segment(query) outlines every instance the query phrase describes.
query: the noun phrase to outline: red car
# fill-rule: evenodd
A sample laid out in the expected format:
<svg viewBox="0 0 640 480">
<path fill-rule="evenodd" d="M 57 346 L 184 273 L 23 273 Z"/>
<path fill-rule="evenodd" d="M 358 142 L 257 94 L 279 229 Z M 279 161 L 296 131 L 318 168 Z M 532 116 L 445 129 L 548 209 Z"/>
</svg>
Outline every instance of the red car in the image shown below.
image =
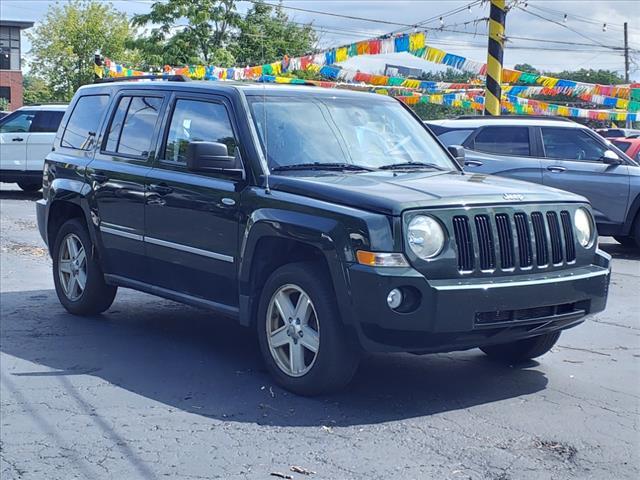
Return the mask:
<svg viewBox="0 0 640 480">
<path fill-rule="evenodd" d="M 629 138 L 622 137 L 618 138 L 608 138 L 607 140 L 611 141 L 613 144 L 625 153 L 635 161 L 640 161 L 640 138 Z"/>
</svg>

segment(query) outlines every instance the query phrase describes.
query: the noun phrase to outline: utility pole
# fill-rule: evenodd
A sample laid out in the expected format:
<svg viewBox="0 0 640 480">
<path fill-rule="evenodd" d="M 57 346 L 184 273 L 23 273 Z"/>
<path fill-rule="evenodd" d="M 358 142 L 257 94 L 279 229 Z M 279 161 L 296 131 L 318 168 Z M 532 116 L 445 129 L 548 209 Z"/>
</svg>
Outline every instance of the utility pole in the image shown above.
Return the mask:
<svg viewBox="0 0 640 480">
<path fill-rule="evenodd" d="M 628 34 L 628 23 L 624 21 L 624 46 L 625 68 L 625 83 L 629 83 L 629 57 Z"/>
<path fill-rule="evenodd" d="M 486 81 L 484 115 L 500 116 L 501 112 L 501 82 L 503 62 L 504 39 L 506 11 L 505 6 L 505 0 L 490 0 L 490 9 Z"/>
</svg>

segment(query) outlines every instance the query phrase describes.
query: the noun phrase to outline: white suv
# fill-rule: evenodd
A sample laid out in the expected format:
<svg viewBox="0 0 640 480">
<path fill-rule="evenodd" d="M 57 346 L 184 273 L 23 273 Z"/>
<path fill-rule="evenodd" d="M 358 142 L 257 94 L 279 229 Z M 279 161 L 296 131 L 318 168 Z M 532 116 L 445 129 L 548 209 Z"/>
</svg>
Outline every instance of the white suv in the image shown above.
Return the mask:
<svg viewBox="0 0 640 480">
<path fill-rule="evenodd" d="M 38 191 L 42 185 L 42 173 L 45 155 L 51 151 L 56 132 L 66 110 L 67 105 L 40 105 L 23 107 L 0 119 L 0 181 L 7 183 L 16 182 L 24 191 Z"/>
</svg>

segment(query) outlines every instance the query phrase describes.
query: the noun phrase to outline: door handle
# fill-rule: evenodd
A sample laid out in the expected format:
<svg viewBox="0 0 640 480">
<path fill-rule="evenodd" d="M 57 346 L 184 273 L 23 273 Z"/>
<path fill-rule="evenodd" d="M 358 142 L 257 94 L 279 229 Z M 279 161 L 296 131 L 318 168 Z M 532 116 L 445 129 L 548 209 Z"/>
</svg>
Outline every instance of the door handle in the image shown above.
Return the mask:
<svg viewBox="0 0 640 480">
<path fill-rule="evenodd" d="M 151 184 L 149 187 L 150 191 L 151 191 L 160 195 L 167 195 L 173 192 L 173 188 L 172 188 L 165 184 Z"/>
<path fill-rule="evenodd" d="M 92 180 L 100 184 L 102 184 L 108 181 L 109 180 L 108 176 L 102 173 L 93 173 L 89 175 Z"/>
<path fill-rule="evenodd" d="M 484 165 L 482 164 L 484 163 L 479 161 L 473 160 L 466 160 L 464 163 L 465 166 L 475 167 Z"/>
<path fill-rule="evenodd" d="M 565 167 L 557 166 L 549 166 L 548 165 L 547 170 L 553 173 L 561 173 L 566 171 L 566 169 Z"/>
<path fill-rule="evenodd" d="M 12 141 L 17 142 L 22 142 L 24 139 L 21 137 L 16 137 L 12 139 Z"/>
</svg>

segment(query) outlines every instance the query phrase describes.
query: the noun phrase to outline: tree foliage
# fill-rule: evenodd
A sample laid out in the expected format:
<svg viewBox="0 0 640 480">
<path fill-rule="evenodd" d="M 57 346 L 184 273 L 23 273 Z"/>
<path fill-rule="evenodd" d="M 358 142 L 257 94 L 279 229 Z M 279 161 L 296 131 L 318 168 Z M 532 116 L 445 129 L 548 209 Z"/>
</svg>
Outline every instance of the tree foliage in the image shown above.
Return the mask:
<svg viewBox="0 0 640 480">
<path fill-rule="evenodd" d="M 23 80 L 23 101 L 26 105 L 46 103 L 55 100 L 54 96 L 47 82 L 44 78 L 29 73 L 24 75 Z M 64 98 L 59 100 L 64 102 Z"/>
<path fill-rule="evenodd" d="M 238 65 L 252 65 L 273 62 L 286 56 L 294 57 L 303 55 L 312 50 L 318 40 L 310 24 L 301 26 L 291 21 L 280 5 L 273 7 L 260 1 L 255 3 L 240 22 L 238 35 L 235 37 L 232 49 Z"/>
<path fill-rule="evenodd" d="M 235 29 L 240 24 L 240 16 L 236 9 L 236 2 L 232 0 L 170 0 L 153 2 L 149 13 L 134 16 L 132 23 L 136 26 L 153 26 L 148 36 L 137 39 L 134 45 L 142 50 L 146 63 L 160 65 L 168 64 L 179 65 L 196 63 L 215 64 L 222 66 L 231 66 L 234 60 L 228 48 Z"/>
<path fill-rule="evenodd" d="M 32 73 L 46 82 L 47 87 L 55 98 L 62 100 L 69 100 L 77 88 L 93 80 L 93 56 L 96 51 L 100 51 L 103 55 L 125 61 L 132 58 L 126 46 L 132 35 L 132 30 L 126 17 L 112 6 L 95 0 L 84 1 L 72 0 L 67 3 L 51 5 L 42 22 L 27 34 L 32 44 L 30 65 Z"/>
</svg>

